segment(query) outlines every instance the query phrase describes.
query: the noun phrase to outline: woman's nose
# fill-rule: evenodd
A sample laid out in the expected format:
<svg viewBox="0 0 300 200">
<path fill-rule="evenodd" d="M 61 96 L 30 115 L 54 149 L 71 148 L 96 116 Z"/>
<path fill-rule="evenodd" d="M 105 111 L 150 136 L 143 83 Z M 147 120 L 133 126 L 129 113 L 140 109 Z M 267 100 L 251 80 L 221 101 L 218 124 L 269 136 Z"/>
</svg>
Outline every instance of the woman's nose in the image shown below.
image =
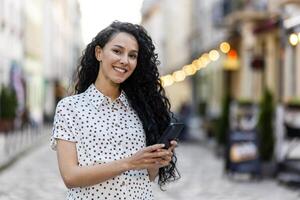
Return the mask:
<svg viewBox="0 0 300 200">
<path fill-rule="evenodd" d="M 120 63 L 124 65 L 127 65 L 128 63 L 128 56 L 127 55 L 123 55 L 120 60 Z"/>
</svg>

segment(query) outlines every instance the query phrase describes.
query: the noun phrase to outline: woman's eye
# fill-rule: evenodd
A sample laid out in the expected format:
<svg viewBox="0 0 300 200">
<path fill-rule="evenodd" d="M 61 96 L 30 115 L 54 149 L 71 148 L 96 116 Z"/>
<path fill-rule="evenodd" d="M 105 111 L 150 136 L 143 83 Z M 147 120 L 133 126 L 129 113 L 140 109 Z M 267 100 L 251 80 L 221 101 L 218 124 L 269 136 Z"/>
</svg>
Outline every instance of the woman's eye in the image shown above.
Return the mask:
<svg viewBox="0 0 300 200">
<path fill-rule="evenodd" d="M 117 54 L 121 53 L 120 52 L 120 50 L 114 49 L 113 52 L 115 52 Z"/>
<path fill-rule="evenodd" d="M 135 59 L 137 58 L 137 55 L 130 55 L 130 58 Z"/>
</svg>

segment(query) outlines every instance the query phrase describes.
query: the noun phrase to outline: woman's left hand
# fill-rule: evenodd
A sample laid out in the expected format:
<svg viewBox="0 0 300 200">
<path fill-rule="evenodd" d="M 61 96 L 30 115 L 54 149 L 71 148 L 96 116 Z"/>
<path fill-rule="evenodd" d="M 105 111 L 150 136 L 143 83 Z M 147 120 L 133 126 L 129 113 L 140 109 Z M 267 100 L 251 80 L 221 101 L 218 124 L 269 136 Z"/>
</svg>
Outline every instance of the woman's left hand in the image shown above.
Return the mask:
<svg viewBox="0 0 300 200">
<path fill-rule="evenodd" d="M 176 148 L 177 144 L 178 143 L 174 140 L 173 140 L 169 143 L 171 144 L 169 148 L 167 149 L 161 149 L 155 150 L 159 152 L 166 151 L 168 151 L 168 154 L 165 156 L 160 157 L 159 161 L 157 161 L 157 162 L 153 167 L 149 168 L 148 169 L 149 177 L 150 181 L 154 181 L 155 177 L 158 175 L 159 169 L 159 168 L 168 166 L 170 163 L 171 162 L 174 150 Z"/>
<path fill-rule="evenodd" d="M 159 149 L 156 151 L 168 151 L 169 153 L 165 156 L 161 157 L 161 158 L 158 162 L 156 167 L 159 168 L 164 167 L 169 165 L 172 159 L 173 154 L 174 150 L 177 146 L 177 141 L 173 140 L 169 143 L 171 144 L 169 148 L 167 149 Z"/>
</svg>

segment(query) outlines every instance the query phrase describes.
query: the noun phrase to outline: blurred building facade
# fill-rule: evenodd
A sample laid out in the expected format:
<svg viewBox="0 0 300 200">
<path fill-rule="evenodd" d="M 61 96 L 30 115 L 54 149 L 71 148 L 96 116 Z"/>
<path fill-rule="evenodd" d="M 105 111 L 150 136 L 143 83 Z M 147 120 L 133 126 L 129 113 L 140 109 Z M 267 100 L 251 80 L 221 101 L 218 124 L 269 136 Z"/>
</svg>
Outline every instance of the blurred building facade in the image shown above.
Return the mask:
<svg viewBox="0 0 300 200">
<path fill-rule="evenodd" d="M 45 65 L 43 69 L 43 74 L 45 81 L 44 87 L 46 92 L 45 96 L 55 96 L 55 85 L 59 84 L 68 90 L 67 86 L 71 83 L 77 64 L 78 59 L 80 56 L 83 45 L 80 20 L 81 18 L 80 7 L 77 0 L 73 0 L 61 1 L 45 0 L 44 5 L 44 19 L 47 25 L 44 28 L 44 45 L 46 48 L 43 58 Z M 55 100 L 46 102 L 45 101 L 44 113 L 51 117 L 53 113 L 53 108 L 55 105 Z"/>
<path fill-rule="evenodd" d="M 300 79 L 299 81 L 300 73 L 300 69 L 299 71 L 300 63 L 299 57 L 300 53 L 300 48 L 298 44 L 300 42 L 296 39 L 295 44 L 291 44 L 292 41 L 288 41 L 290 40 L 292 34 L 294 39 L 296 34 L 299 39 L 300 25 L 300 1 L 283 1 L 280 5 L 282 16 L 282 23 L 284 38 L 283 43 L 284 51 L 282 77 L 282 82 L 283 84 L 282 89 L 283 101 L 287 101 L 291 99 L 300 99 Z"/>
<path fill-rule="evenodd" d="M 82 41 L 80 19 L 81 17 L 79 4 L 77 0 L 58 1 L 48 0 L 0 0 L 0 20 L 1 24 L 0 31 L 0 38 L 1 42 L 0 49 L 0 83 L 7 85 L 12 83 L 10 72 L 13 64 L 21 69 L 21 78 L 23 81 L 25 99 L 29 117 L 33 123 L 42 123 L 45 115 L 50 117 L 53 115 L 55 104 L 54 90 L 55 82 L 59 81 L 63 84 L 67 85 L 71 79 L 76 67 L 76 61 L 79 56 L 82 45 Z"/>
<path fill-rule="evenodd" d="M 17 107 L 17 113 L 16 111 L 17 118 L 16 122 L 18 122 L 17 125 L 20 125 L 22 112 L 23 114 L 25 110 L 25 90 L 24 81 L 22 76 L 22 72 L 24 65 L 24 48 L 25 46 L 24 41 L 25 37 L 24 16 L 25 16 L 24 9 L 24 1 L 7 1 L 1 0 L 0 3 L 0 90 L 3 85 L 8 85 L 16 90 L 16 96 L 19 103 Z"/>
<path fill-rule="evenodd" d="M 207 30 L 195 29 L 192 35 L 195 42 L 192 46 L 194 57 L 204 52 L 207 52 L 212 49 L 217 49 L 219 44 L 223 41 L 229 42 L 231 46 L 237 53 L 238 67 L 233 69 L 225 66 L 226 56 L 222 55 L 220 61 L 212 63 L 207 69 L 199 70 L 195 77 L 205 77 L 198 79 L 198 84 L 200 88 L 205 88 L 205 82 L 208 86 L 205 90 L 196 93 L 203 96 L 197 98 L 212 98 L 211 100 L 207 99 L 206 101 L 215 106 L 220 105 L 222 96 L 224 91 L 228 90 L 233 98 L 257 102 L 260 100 L 264 87 L 271 90 L 277 102 L 285 102 L 291 99 L 299 98 L 299 82 L 297 77 L 299 77 L 299 45 L 291 45 L 289 38 L 292 33 L 299 33 L 299 1 L 284 1 L 280 0 L 264 1 L 235 1 L 227 0 L 219 1 L 217 0 L 208 2 L 198 1 L 194 1 L 198 6 L 194 6 L 194 9 L 200 7 L 196 13 L 206 13 L 200 8 L 202 7 L 211 12 L 207 15 L 209 19 L 203 20 L 193 16 L 196 26 L 203 27 Z M 195 43 L 202 47 L 197 49 Z M 220 101 L 216 104 L 216 98 Z M 209 97 L 205 97 L 208 93 L 209 90 Z"/>
<path fill-rule="evenodd" d="M 188 101 L 193 103 L 193 108 L 196 113 L 199 104 L 205 103 L 206 114 L 213 118 L 221 115 L 222 101 L 227 93 L 233 100 L 259 103 L 266 88 L 273 94 L 276 105 L 276 131 L 277 147 L 281 148 L 280 143 L 284 136 L 281 107 L 285 107 L 292 100 L 300 101 L 300 54 L 300 0 L 253 0 L 249 1 L 237 0 L 216 0 L 208 1 L 194 0 L 173 2 L 165 0 L 145 0 L 142 11 L 143 17 L 142 23 L 157 42 L 158 52 L 162 57 L 163 64 L 160 69 L 161 75 L 173 79 L 165 88 L 175 108 L 183 102 Z M 174 76 L 174 71 L 180 71 L 185 73 L 185 77 L 178 82 Z M 224 42 L 230 45 L 230 52 L 223 52 L 219 46 Z M 196 72 L 188 72 L 185 68 L 192 66 Z M 217 55 L 215 60 L 213 55 Z"/>
<path fill-rule="evenodd" d="M 218 49 L 221 42 L 225 41 L 229 43 L 233 51 L 237 54 L 236 59 L 235 66 L 226 65 L 229 56 L 222 54 L 219 60 L 210 64 L 207 68 L 199 71 L 196 75 L 196 87 L 198 87 L 196 94 L 196 98 L 197 102 L 208 102 L 208 107 L 207 111 L 213 115 L 219 115 L 221 105 L 224 95 L 228 92 L 233 99 L 258 102 L 261 97 L 263 89 L 265 85 L 275 93 L 277 99 L 280 92 L 280 71 L 279 67 L 281 62 L 280 53 L 281 37 L 279 17 L 275 10 L 278 8 L 272 6 L 272 11 L 268 9 L 269 7 L 268 1 L 241 1 L 219 0 L 207 2 L 194 0 L 195 6 L 193 7 L 199 11 L 193 13 L 205 13 L 206 19 L 202 20 L 203 17 L 193 17 L 196 25 L 193 34 L 194 47 L 192 46 L 194 57 L 214 49 Z M 200 48 L 195 48 L 195 46 L 200 46 Z"/>
<path fill-rule="evenodd" d="M 280 20 L 277 12 L 277 8 L 270 9 L 268 1 L 250 1 L 247 3 L 242 3 L 238 4 L 233 1 L 224 1 L 223 6 L 224 16 L 226 27 L 229 31 L 228 40 L 232 45 L 233 48 L 237 50 L 240 61 L 240 65 L 239 70 L 236 71 L 236 75 L 235 81 L 237 78 L 239 87 L 234 88 L 230 88 L 233 97 L 243 99 L 248 99 L 257 102 L 260 100 L 263 88 L 266 87 L 270 89 L 274 93 L 276 98 L 278 98 L 280 85 L 279 77 L 280 57 L 280 24 Z"/>
<path fill-rule="evenodd" d="M 175 3 L 171 0 L 144 0 L 142 7 L 142 24 L 150 34 L 156 46 L 158 55 L 161 62 L 159 69 L 161 75 L 170 73 L 182 67 L 186 63 L 190 62 L 190 50 L 189 45 L 191 29 L 191 19 L 190 15 L 192 7 L 192 0 L 180 0 Z M 173 110 L 177 110 L 182 103 L 191 101 L 192 91 L 190 85 L 191 80 L 187 80 L 166 88 L 166 91 L 171 100 Z M 177 95 L 177 91 L 181 91 L 181 95 Z"/>
<path fill-rule="evenodd" d="M 191 60 L 197 59 L 201 54 L 203 55 L 216 47 L 223 41 L 227 39 L 227 32 L 222 22 L 222 17 L 221 13 L 222 5 L 222 1 L 218 0 L 206 1 L 192 0 L 193 7 L 192 13 L 192 27 L 190 47 L 191 51 Z M 224 80 L 222 69 L 223 68 L 219 69 L 222 64 L 221 59 L 216 62 L 211 63 L 209 68 L 206 68 L 199 71 L 192 77 L 194 81 L 192 85 L 193 89 L 194 108 L 197 110 L 200 103 L 209 102 L 207 111 L 213 116 L 217 115 L 221 111 L 219 106 L 224 90 Z"/>
<path fill-rule="evenodd" d="M 23 51 L 24 45 L 23 41 L 24 37 L 24 26 L 23 22 L 24 18 L 24 2 L 20 0 L 16 1 L 1 0 L 0 3 L 0 44 L 0 83 L 8 84 L 9 80 L 9 74 L 10 68 L 13 62 L 16 62 L 20 68 L 24 55 Z"/>
<path fill-rule="evenodd" d="M 233 98 L 258 102 L 265 87 L 270 89 L 275 97 L 276 101 L 285 102 L 300 95 L 300 84 L 297 78 L 300 74 L 298 69 L 299 61 L 299 45 L 291 45 L 289 39 L 290 33 L 299 33 L 299 1 L 277 0 L 256 0 L 248 1 L 220 0 L 206 1 L 194 0 L 173 2 L 165 0 L 145 0 L 142 9 L 142 25 L 146 28 L 157 44 L 158 53 L 162 62 L 160 69 L 161 75 L 170 74 L 195 60 L 202 54 L 208 53 L 211 49 L 218 49 L 221 42 L 227 41 L 236 54 L 238 64 L 234 67 L 225 65 L 228 55 L 220 53 L 220 59 L 210 64 L 193 75 L 166 88 L 171 97 L 174 97 L 175 105 L 188 99 L 193 99 L 194 104 L 204 101 L 209 102 L 208 111 L 216 115 L 220 112 L 221 101 L 225 91 L 229 92 Z M 171 94 L 178 91 L 183 91 L 184 100 Z"/>
<path fill-rule="evenodd" d="M 43 40 L 43 9 L 43 2 L 38 0 L 27 0 L 24 6 L 25 17 L 24 24 L 24 74 L 26 82 L 26 102 L 29 113 L 29 117 L 33 122 L 37 123 L 41 123 L 43 118 L 43 63 L 43 55 L 44 51 Z"/>
</svg>

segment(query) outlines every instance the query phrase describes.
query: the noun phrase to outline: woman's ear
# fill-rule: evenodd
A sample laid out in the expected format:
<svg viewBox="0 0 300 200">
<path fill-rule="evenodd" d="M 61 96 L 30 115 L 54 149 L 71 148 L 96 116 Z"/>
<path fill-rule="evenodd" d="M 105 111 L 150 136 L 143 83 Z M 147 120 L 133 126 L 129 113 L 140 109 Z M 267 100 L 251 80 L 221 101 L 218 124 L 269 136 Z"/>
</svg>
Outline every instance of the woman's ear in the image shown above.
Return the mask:
<svg viewBox="0 0 300 200">
<path fill-rule="evenodd" d="M 95 55 L 96 59 L 100 62 L 101 61 L 101 57 L 102 49 L 98 44 L 95 48 Z"/>
</svg>

